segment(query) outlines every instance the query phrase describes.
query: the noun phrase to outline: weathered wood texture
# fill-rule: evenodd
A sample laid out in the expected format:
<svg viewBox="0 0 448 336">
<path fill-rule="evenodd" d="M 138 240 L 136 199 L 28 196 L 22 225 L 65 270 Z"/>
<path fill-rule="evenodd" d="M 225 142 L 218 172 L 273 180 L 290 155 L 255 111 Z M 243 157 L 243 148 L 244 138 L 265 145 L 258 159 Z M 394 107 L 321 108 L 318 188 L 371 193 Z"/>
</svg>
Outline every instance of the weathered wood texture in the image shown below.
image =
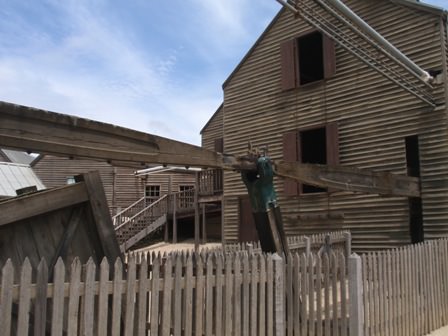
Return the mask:
<svg viewBox="0 0 448 336">
<path fill-rule="evenodd" d="M 448 265 L 447 261 L 448 255 L 448 240 L 444 239 L 427 243 L 404 247 L 396 250 L 369 253 L 361 256 L 362 260 L 362 289 L 364 297 L 364 335 L 368 336 L 373 335 L 425 335 L 443 326 L 448 324 L 448 304 L 447 281 Z"/>
<path fill-rule="evenodd" d="M 69 264 L 77 256 L 84 263 L 92 256 L 96 261 L 100 261 L 104 256 L 113 261 L 121 255 L 118 245 L 98 173 L 84 174 L 85 181 L 67 186 L 7 200 L 0 203 L 0 213 L 2 213 L 0 224 L 0 264 L 3 265 L 9 258 L 16 265 L 22 264 L 26 257 L 35 269 L 42 258 L 48 261 L 51 272 L 59 257 Z M 14 279 L 18 279 L 17 273 Z"/>
<path fill-rule="evenodd" d="M 433 110 L 344 51 L 336 45 L 336 73 L 332 78 L 287 91 L 281 89 L 280 44 L 312 28 L 286 11 L 282 10 L 224 85 L 223 122 L 225 149 L 232 154 L 241 155 L 247 151 L 248 140 L 255 146 L 268 146 L 270 156 L 275 160 L 282 160 L 282 138 L 287 132 L 334 122 L 338 125 L 340 165 L 383 172 L 387 171 L 406 175 L 405 137 L 417 134 L 419 138 L 424 229 L 425 239 L 448 235 L 448 174 L 448 134 L 445 84 L 437 85 L 433 93 L 438 106 Z M 282 179 L 276 179 L 275 183 L 282 209 L 286 234 L 300 234 L 347 229 L 352 231 L 354 248 L 359 251 L 396 247 L 410 242 L 408 200 L 404 197 L 389 197 L 333 191 L 289 197 L 285 196 Z M 442 70 L 442 76 L 446 82 L 446 29 L 439 15 L 384 0 L 346 0 L 346 4 L 410 58 L 423 68 Z M 223 240 L 229 242 L 238 240 L 238 197 L 246 193 L 239 174 L 226 170 L 224 177 L 224 207 Z M 325 219 L 305 218 L 309 214 L 327 214 Z"/>
<path fill-rule="evenodd" d="M 51 323 L 39 325 L 41 331 L 51 331 L 55 333 L 70 330 L 71 334 L 106 334 L 108 330 L 123 335 L 145 335 L 149 329 L 153 335 L 286 335 L 299 334 L 302 330 L 315 329 L 315 324 L 338 325 L 348 325 L 346 311 L 347 297 L 333 297 L 333 293 L 344 291 L 346 286 L 346 273 L 342 255 L 322 258 L 302 255 L 290 256 L 291 263 L 285 265 L 283 259 L 277 256 L 239 254 L 175 255 L 165 258 L 154 255 L 137 263 L 132 257 L 128 262 L 126 278 L 122 272 L 123 266 L 119 260 L 112 266 L 105 258 L 98 267 L 91 258 L 83 267 L 86 271 L 79 275 L 80 264 L 77 258 L 70 267 L 59 260 L 56 266 L 55 279 L 44 286 L 37 286 L 31 278 L 31 267 L 29 261 L 25 260 L 20 283 L 15 285 L 7 277 L 13 272 L 12 262 L 8 261 L 3 268 L 3 281 L 0 288 L 0 325 L 6 333 L 18 325 L 11 309 L 13 305 L 18 307 L 20 322 L 28 319 L 32 305 L 38 297 L 48 298 L 47 318 Z M 37 271 L 39 279 L 47 270 L 42 264 Z M 37 321 L 33 318 L 32 323 L 20 325 L 24 332 Z M 65 277 L 65 269 L 71 269 L 72 273 Z M 347 328 L 338 334 L 347 336 Z M 323 291 L 317 284 L 327 284 Z M 317 314 L 317 310 L 328 314 Z M 63 305 L 66 300 L 70 305 Z"/>
<path fill-rule="evenodd" d="M 103 161 L 76 159 L 47 155 L 45 155 L 33 162 L 32 168 L 43 182 L 47 188 L 59 187 L 67 184 L 67 178 L 92 171 L 99 171 L 111 212 L 113 215 L 129 206 L 136 201 L 144 196 L 145 186 L 150 185 L 159 186 L 161 196 L 168 194 L 170 187 L 170 178 L 171 180 L 171 192 L 179 191 L 179 186 L 190 185 L 194 185 L 194 177 L 192 174 L 176 172 L 164 172 L 143 176 L 136 176 L 134 168 L 119 167 L 115 167 Z"/>
<path fill-rule="evenodd" d="M 223 138 L 224 131 L 223 128 L 223 116 L 224 114 L 223 105 L 221 105 L 209 120 L 208 122 L 201 131 L 201 147 L 211 150 L 217 150 L 215 145 L 218 140 Z"/>
</svg>

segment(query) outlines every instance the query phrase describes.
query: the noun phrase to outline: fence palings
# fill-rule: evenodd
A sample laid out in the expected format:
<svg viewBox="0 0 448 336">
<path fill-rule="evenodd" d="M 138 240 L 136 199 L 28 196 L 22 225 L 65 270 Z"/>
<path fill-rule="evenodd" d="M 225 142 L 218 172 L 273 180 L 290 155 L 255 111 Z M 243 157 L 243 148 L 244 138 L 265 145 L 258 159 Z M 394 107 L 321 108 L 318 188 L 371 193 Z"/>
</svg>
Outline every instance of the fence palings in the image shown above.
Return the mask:
<svg viewBox="0 0 448 336">
<path fill-rule="evenodd" d="M 418 336 L 428 334 L 432 331 L 448 324 L 447 310 L 448 306 L 448 239 L 442 239 L 392 250 L 370 253 L 361 256 L 362 262 L 362 276 L 364 323 L 364 335 Z"/>
</svg>

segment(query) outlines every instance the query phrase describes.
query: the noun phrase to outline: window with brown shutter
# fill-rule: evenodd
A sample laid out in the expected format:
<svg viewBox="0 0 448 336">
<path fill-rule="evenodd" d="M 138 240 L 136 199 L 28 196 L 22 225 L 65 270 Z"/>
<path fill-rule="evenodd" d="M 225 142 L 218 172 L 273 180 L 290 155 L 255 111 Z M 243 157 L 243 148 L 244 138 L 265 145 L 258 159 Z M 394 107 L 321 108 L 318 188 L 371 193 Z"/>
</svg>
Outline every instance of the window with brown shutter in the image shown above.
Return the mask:
<svg viewBox="0 0 448 336">
<path fill-rule="evenodd" d="M 322 126 L 309 128 L 288 132 L 283 135 L 283 158 L 285 162 L 295 162 L 316 164 L 329 165 L 335 165 L 339 164 L 339 153 L 338 126 L 336 122 L 332 122 Z M 304 193 L 304 194 L 311 193 L 326 192 L 326 189 L 308 185 L 301 184 L 294 180 L 290 179 L 285 179 L 284 184 L 284 191 L 286 196 L 295 196 Z"/>
<path fill-rule="evenodd" d="M 282 90 L 289 90 L 300 86 L 330 78 L 334 75 L 336 70 L 335 53 L 335 49 L 334 42 L 328 37 L 317 31 L 313 31 L 291 40 L 283 42 L 280 47 L 281 56 L 282 86 Z"/>
</svg>

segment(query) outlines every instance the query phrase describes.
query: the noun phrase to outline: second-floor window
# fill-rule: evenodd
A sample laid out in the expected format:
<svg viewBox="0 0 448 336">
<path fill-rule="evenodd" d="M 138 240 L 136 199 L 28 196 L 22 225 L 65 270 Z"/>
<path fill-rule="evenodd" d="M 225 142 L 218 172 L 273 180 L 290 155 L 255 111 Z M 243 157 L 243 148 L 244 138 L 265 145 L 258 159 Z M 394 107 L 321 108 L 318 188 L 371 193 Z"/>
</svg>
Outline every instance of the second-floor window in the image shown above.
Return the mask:
<svg viewBox="0 0 448 336">
<path fill-rule="evenodd" d="M 317 31 L 313 31 L 282 43 L 280 48 L 281 58 L 281 70 L 282 90 L 289 90 L 311 83 L 320 81 L 332 77 L 336 70 L 334 42 L 326 36 Z"/>
</svg>

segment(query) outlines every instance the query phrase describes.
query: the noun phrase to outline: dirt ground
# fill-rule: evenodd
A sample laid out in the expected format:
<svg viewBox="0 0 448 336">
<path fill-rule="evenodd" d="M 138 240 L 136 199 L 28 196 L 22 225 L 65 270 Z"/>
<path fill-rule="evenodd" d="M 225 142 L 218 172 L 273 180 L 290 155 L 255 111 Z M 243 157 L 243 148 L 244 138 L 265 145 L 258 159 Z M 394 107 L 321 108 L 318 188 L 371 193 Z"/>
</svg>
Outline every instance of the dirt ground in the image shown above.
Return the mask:
<svg viewBox="0 0 448 336">
<path fill-rule="evenodd" d="M 152 245 L 135 251 L 136 252 L 156 252 L 164 253 L 162 252 L 185 251 L 194 251 L 194 241 L 190 240 L 178 243 L 174 244 L 163 242 Z M 208 243 L 206 244 L 200 244 L 199 248 L 201 252 L 201 250 L 205 248 L 214 248 L 219 247 L 223 244 L 219 243 Z"/>
</svg>

